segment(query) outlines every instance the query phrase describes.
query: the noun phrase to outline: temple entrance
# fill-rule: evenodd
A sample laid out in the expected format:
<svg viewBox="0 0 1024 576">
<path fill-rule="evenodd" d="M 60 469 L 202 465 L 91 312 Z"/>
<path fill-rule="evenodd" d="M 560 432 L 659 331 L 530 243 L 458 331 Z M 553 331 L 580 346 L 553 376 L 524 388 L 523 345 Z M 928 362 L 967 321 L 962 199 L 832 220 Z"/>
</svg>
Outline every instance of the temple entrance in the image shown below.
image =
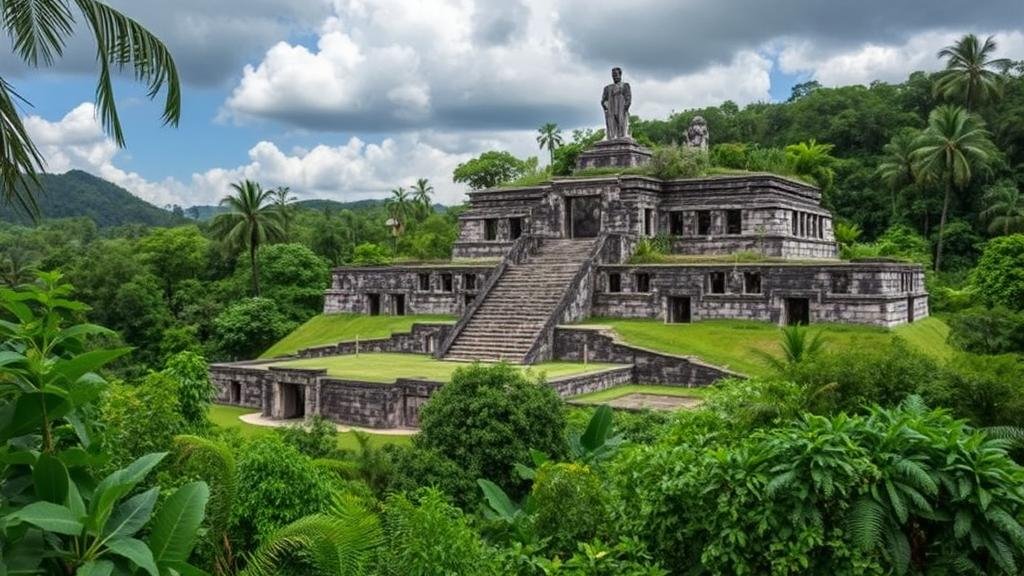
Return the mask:
<svg viewBox="0 0 1024 576">
<path fill-rule="evenodd" d="M 601 196 L 585 196 L 566 199 L 566 212 L 567 236 L 571 238 L 593 238 L 599 236 L 601 225 Z"/>
<path fill-rule="evenodd" d="M 914 302 L 915 298 L 912 296 L 907 297 L 907 322 L 910 323 L 914 322 L 915 318 Z"/>
<path fill-rule="evenodd" d="M 405 298 L 405 294 L 392 294 L 393 310 L 393 314 L 397 316 L 404 316 L 406 313 Z"/>
<path fill-rule="evenodd" d="M 690 297 L 676 296 L 668 297 L 668 323 L 691 323 L 691 304 Z"/>
<path fill-rule="evenodd" d="M 236 381 L 231 381 L 229 387 L 229 396 L 228 401 L 232 404 L 241 404 L 241 384 Z"/>
<path fill-rule="evenodd" d="M 281 383 L 280 385 L 280 418 L 285 419 L 303 418 L 305 407 L 305 387 L 297 384 L 287 384 Z"/>
<path fill-rule="evenodd" d="M 810 313 L 809 298 L 786 298 L 786 325 L 808 325 Z"/>
<path fill-rule="evenodd" d="M 367 301 L 368 314 L 372 316 L 380 315 L 380 294 L 371 293 L 366 295 Z"/>
</svg>

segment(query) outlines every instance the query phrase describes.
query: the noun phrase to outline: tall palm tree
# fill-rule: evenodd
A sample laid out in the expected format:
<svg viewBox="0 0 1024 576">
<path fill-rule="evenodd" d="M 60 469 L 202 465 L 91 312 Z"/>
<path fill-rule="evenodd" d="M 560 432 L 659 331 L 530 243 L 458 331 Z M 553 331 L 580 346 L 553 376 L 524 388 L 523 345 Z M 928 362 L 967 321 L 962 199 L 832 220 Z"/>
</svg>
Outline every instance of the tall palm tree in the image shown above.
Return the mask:
<svg viewBox="0 0 1024 576">
<path fill-rule="evenodd" d="M 810 177 L 823 189 L 830 188 L 834 181 L 835 172 L 832 167 L 837 159 L 831 155 L 831 150 L 835 147 L 831 144 L 821 144 L 812 139 L 810 141 L 786 146 L 785 151 L 787 164 L 796 175 Z"/>
<path fill-rule="evenodd" d="M 130 68 L 135 79 L 146 84 L 150 99 L 166 88 L 166 97 L 162 116 L 165 124 L 177 126 L 181 110 L 181 93 L 178 73 L 172 57 L 164 44 L 140 24 L 99 0 L 42 0 L 22 1 L 4 0 L 0 5 L 0 26 L 12 40 L 13 49 L 19 58 L 32 67 L 51 67 L 56 59 L 62 57 L 68 39 L 76 32 L 88 29 L 96 43 L 96 58 L 100 68 L 96 96 L 96 102 L 103 127 L 120 148 L 126 144 L 117 109 L 113 86 L 113 72 Z M 0 193 L 5 201 L 17 203 L 33 217 L 38 213 L 34 195 L 39 186 L 38 173 L 44 170 L 45 162 L 26 131 L 18 112 L 18 104 L 24 101 L 4 78 L 0 78 L 0 164 Z"/>
<path fill-rule="evenodd" d="M 990 55 L 996 50 L 997 44 L 991 35 L 982 44 L 974 34 L 967 34 L 955 43 L 938 51 L 938 57 L 947 59 L 946 69 L 939 73 L 934 86 L 934 92 L 947 98 L 960 98 L 969 111 L 973 111 L 977 105 L 993 100 L 1001 96 L 1002 91 L 1001 78 L 997 71 L 1010 65 L 1011 61 L 1004 58 L 990 60 Z"/>
<path fill-rule="evenodd" d="M 235 194 L 222 198 L 220 205 L 229 208 L 228 212 L 217 215 L 211 226 L 214 235 L 235 249 L 248 249 L 250 257 L 252 274 L 252 296 L 260 296 L 257 252 L 264 243 L 283 240 L 284 236 L 280 208 L 273 202 L 274 190 L 263 190 L 259 184 L 250 180 L 231 184 Z"/>
<path fill-rule="evenodd" d="M 291 194 L 290 187 L 284 186 L 279 186 L 270 191 L 273 203 L 278 207 L 284 230 L 285 240 L 290 239 L 290 226 L 295 207 L 293 204 L 298 201 L 297 197 Z"/>
<path fill-rule="evenodd" d="M 877 173 L 891 193 L 892 209 L 892 219 L 894 223 L 898 214 L 897 201 L 899 191 L 915 183 L 914 164 L 914 152 L 916 148 L 916 141 L 920 135 L 920 131 L 912 128 L 899 131 L 883 149 L 885 154 L 884 159 L 877 169 Z"/>
<path fill-rule="evenodd" d="M 416 204 L 424 218 L 432 212 L 432 195 L 434 191 L 433 187 L 426 178 L 419 178 L 412 188 L 412 196 L 413 200 Z"/>
<path fill-rule="evenodd" d="M 412 197 L 404 187 L 398 187 L 390 191 L 391 195 L 385 202 L 389 216 L 396 221 L 395 232 L 396 236 L 401 234 L 413 209 L 413 204 Z"/>
<path fill-rule="evenodd" d="M 982 218 L 989 221 L 989 233 L 1007 235 L 1014 231 L 1024 231 L 1024 197 L 1013 181 L 1006 180 L 991 186 L 986 192 L 983 199 L 987 206 L 981 213 Z"/>
<path fill-rule="evenodd" d="M 553 155 L 555 150 L 563 144 L 561 130 L 556 123 L 549 123 L 545 124 L 538 129 L 537 141 L 541 149 L 546 149 L 549 151 L 550 161 L 553 165 Z"/>
<path fill-rule="evenodd" d="M 927 127 L 918 138 L 914 154 L 915 172 L 921 181 L 943 185 L 944 195 L 937 242 L 934 270 L 941 270 L 943 236 L 953 189 L 961 190 L 971 182 L 975 171 L 985 169 L 993 154 L 993 145 L 982 121 L 960 106 L 942 105 L 930 113 Z"/>
</svg>

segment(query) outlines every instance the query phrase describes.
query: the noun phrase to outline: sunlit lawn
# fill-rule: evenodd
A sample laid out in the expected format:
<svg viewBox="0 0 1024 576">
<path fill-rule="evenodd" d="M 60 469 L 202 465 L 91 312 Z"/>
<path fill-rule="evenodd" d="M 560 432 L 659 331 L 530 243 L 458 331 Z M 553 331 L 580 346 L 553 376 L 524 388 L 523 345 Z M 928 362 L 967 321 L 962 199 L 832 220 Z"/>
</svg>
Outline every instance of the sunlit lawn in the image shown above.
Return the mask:
<svg viewBox="0 0 1024 576">
<path fill-rule="evenodd" d="M 239 420 L 240 416 L 258 411 L 251 408 L 217 405 L 212 405 L 208 414 L 209 418 L 215 425 L 225 428 L 236 428 L 243 436 L 250 437 L 273 433 L 273 428 L 249 424 Z M 371 446 L 382 446 L 388 444 L 410 444 L 411 436 L 374 434 L 370 433 Z M 342 449 L 357 450 L 358 446 L 354 433 L 350 432 L 339 433 L 338 447 Z"/>
<path fill-rule="evenodd" d="M 386 338 L 396 332 L 408 332 L 414 323 L 425 323 L 454 322 L 454 317 L 442 315 L 427 315 L 395 316 L 389 315 L 373 316 L 357 314 L 322 314 L 312 318 L 297 328 L 262 354 L 260 358 L 270 358 L 295 353 L 301 349 L 347 341 Z"/>
<path fill-rule="evenodd" d="M 654 350 L 676 354 L 694 356 L 712 364 L 750 375 L 766 374 L 771 370 L 756 350 L 774 354 L 779 354 L 780 327 L 762 322 L 734 320 L 712 320 L 681 324 L 668 324 L 655 320 L 627 320 L 611 318 L 592 318 L 584 323 L 610 326 L 627 343 Z M 811 331 L 822 331 L 826 339 L 826 347 L 833 349 L 863 349 L 888 344 L 895 335 L 902 337 L 912 346 L 938 359 L 944 359 L 952 353 L 944 338 L 949 329 L 939 318 L 929 317 L 913 324 L 892 329 L 851 324 L 817 324 L 809 326 Z"/>
<path fill-rule="evenodd" d="M 690 388 L 674 386 L 644 385 L 624 385 L 576 396 L 571 399 L 576 402 L 595 403 L 601 403 L 632 394 L 646 394 L 681 397 L 705 398 L 708 388 Z"/>
<path fill-rule="evenodd" d="M 287 361 L 273 364 L 278 367 L 327 369 L 329 375 L 334 377 L 361 381 L 387 383 L 393 382 L 398 378 L 422 379 L 439 382 L 448 382 L 455 370 L 469 365 L 463 362 L 457 362 L 438 360 L 430 356 L 417 354 L 385 353 L 366 353 L 364 354 L 326 357 Z M 550 362 L 522 368 L 537 373 L 543 373 L 550 380 L 565 376 L 593 372 L 615 367 L 615 364 L 556 362 Z"/>
</svg>

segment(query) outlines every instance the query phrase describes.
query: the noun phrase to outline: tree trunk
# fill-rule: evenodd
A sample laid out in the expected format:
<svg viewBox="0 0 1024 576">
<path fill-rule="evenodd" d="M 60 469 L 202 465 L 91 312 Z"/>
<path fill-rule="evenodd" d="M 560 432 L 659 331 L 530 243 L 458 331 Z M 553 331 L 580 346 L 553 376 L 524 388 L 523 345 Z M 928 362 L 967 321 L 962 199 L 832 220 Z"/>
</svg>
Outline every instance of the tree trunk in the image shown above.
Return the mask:
<svg viewBox="0 0 1024 576">
<path fill-rule="evenodd" d="M 947 220 L 948 207 L 950 201 L 952 186 L 951 180 L 953 175 L 951 174 L 946 178 L 944 200 L 940 220 L 937 244 L 934 270 L 939 271 L 941 267 L 944 228 Z"/>
<path fill-rule="evenodd" d="M 259 297 L 260 293 L 259 282 L 259 272 L 258 261 L 256 255 L 257 252 L 255 243 L 250 242 L 250 253 L 252 277 L 252 289 L 254 297 Z"/>
</svg>

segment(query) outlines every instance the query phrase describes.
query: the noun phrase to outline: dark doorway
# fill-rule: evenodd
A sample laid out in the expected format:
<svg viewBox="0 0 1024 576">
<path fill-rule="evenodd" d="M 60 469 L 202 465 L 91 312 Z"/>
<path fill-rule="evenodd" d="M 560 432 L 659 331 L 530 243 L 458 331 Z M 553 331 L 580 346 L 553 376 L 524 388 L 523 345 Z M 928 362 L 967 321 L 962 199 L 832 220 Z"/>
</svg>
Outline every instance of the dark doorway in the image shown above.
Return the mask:
<svg viewBox="0 0 1024 576">
<path fill-rule="evenodd" d="M 229 402 L 232 404 L 241 404 L 241 386 L 240 382 L 232 381 L 229 388 Z"/>
<path fill-rule="evenodd" d="M 493 241 L 497 239 L 498 231 L 498 221 L 495 219 L 487 219 L 484 221 L 485 227 L 485 241 Z"/>
<path fill-rule="evenodd" d="M 644 235 L 649 237 L 654 236 L 654 210 L 649 208 L 644 210 Z"/>
<path fill-rule="evenodd" d="M 668 297 L 668 323 L 691 323 L 691 306 L 690 297 L 676 296 Z"/>
<path fill-rule="evenodd" d="M 705 210 L 697 211 L 697 234 L 703 236 L 710 235 L 711 231 L 711 226 L 712 220 L 710 211 Z"/>
<path fill-rule="evenodd" d="M 915 299 L 912 295 L 907 298 L 907 322 L 911 323 L 915 321 L 915 316 L 914 303 Z"/>
<path fill-rule="evenodd" d="M 567 199 L 567 218 L 569 237 L 574 238 L 592 238 L 599 235 L 601 224 L 601 201 L 599 196 L 588 196 Z"/>
<path fill-rule="evenodd" d="M 286 419 L 300 418 L 304 417 L 305 401 L 305 387 L 300 385 L 292 384 L 280 384 L 281 390 L 281 418 Z"/>
<path fill-rule="evenodd" d="M 393 310 L 393 314 L 397 316 L 404 316 L 406 313 L 406 309 L 405 294 L 392 294 Z"/>
<path fill-rule="evenodd" d="M 522 236 L 522 218 L 511 218 L 509 221 L 509 229 L 510 239 L 515 240 Z"/>
<path fill-rule="evenodd" d="M 372 294 L 367 294 L 367 301 L 368 311 L 369 315 L 374 316 L 380 315 L 380 294 Z"/>
<path fill-rule="evenodd" d="M 786 323 L 789 325 L 808 325 L 810 319 L 809 298 L 786 298 Z"/>
<path fill-rule="evenodd" d="M 669 213 L 670 227 L 670 235 L 675 236 L 682 236 L 684 232 L 684 216 L 683 212 L 675 211 Z"/>
</svg>

